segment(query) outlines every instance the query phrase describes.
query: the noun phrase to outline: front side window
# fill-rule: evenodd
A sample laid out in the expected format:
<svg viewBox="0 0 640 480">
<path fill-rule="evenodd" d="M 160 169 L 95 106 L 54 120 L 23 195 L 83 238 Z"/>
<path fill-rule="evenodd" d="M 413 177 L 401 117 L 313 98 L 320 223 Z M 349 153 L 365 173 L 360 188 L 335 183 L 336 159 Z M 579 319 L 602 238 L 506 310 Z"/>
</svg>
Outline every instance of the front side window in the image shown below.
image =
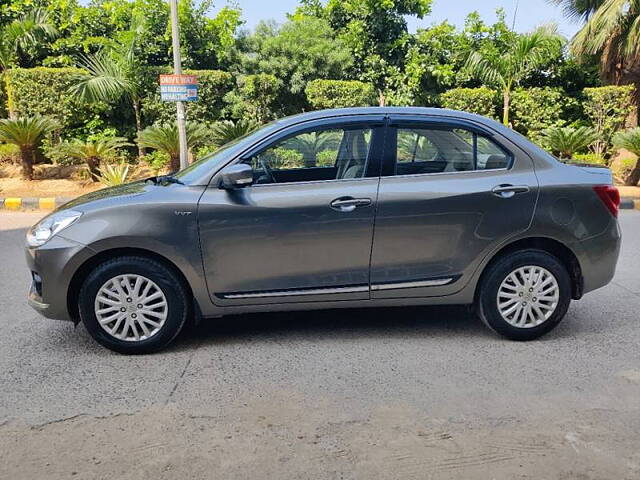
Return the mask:
<svg viewBox="0 0 640 480">
<path fill-rule="evenodd" d="M 279 141 L 242 162 L 251 166 L 254 172 L 254 183 L 261 184 L 303 182 L 325 180 L 361 178 L 365 176 L 372 134 L 370 128 L 335 128 L 304 132 Z"/>
<path fill-rule="evenodd" d="M 487 137 L 465 129 L 453 128 L 397 128 L 397 141 L 395 175 L 405 175 L 497 169 L 509 168 L 510 160 L 510 155 Z"/>
</svg>

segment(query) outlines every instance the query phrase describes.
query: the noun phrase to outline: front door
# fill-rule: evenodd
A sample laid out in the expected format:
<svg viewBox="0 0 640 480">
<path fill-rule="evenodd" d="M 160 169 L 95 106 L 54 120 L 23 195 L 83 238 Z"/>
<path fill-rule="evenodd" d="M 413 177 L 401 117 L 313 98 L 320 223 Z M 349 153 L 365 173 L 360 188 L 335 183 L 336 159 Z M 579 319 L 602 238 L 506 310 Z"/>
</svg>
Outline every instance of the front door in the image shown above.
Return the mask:
<svg viewBox="0 0 640 480">
<path fill-rule="evenodd" d="M 533 214 L 538 186 L 531 159 L 513 144 L 474 123 L 398 116 L 392 119 L 387 137 L 387 154 L 379 191 L 371 274 L 371 298 L 399 298 L 449 295 L 460 290 L 477 268 L 479 261 L 501 242 L 528 228 Z"/>
<path fill-rule="evenodd" d="M 267 145 L 239 160 L 252 166 L 254 173 L 254 185 L 234 190 L 224 190 L 217 187 L 215 178 L 200 200 L 198 214 L 204 267 L 210 295 L 214 303 L 222 306 L 255 304 L 368 299 L 371 249 L 374 217 L 379 181 L 379 158 L 383 129 L 381 118 L 377 122 L 360 120 L 313 127 L 298 127 L 283 133 Z"/>
</svg>

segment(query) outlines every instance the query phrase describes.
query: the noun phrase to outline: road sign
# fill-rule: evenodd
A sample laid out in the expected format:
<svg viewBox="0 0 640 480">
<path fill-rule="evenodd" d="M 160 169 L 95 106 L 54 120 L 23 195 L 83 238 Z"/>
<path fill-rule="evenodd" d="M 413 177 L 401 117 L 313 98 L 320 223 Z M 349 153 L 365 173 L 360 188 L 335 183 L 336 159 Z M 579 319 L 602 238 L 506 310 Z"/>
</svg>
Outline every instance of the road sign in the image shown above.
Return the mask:
<svg viewBox="0 0 640 480">
<path fill-rule="evenodd" d="M 160 84 L 161 100 L 169 102 L 190 101 L 197 101 L 198 97 L 198 91 L 197 76 L 193 75 L 164 75 L 160 75 Z"/>
</svg>

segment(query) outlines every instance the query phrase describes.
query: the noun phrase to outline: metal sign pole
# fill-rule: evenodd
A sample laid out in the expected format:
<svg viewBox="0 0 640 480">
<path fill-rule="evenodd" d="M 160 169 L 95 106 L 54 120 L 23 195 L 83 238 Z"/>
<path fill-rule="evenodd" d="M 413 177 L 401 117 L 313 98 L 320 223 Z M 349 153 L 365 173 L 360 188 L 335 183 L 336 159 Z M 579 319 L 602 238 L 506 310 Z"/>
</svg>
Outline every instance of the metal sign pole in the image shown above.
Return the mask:
<svg viewBox="0 0 640 480">
<path fill-rule="evenodd" d="M 178 0 L 169 0 L 170 6 L 173 57 L 174 67 L 174 74 L 178 75 L 182 73 L 179 32 L 178 9 Z M 184 103 L 181 101 L 176 102 L 177 114 L 177 121 L 180 152 L 180 168 L 183 169 L 188 166 L 188 148 L 186 134 L 186 120 Z"/>
</svg>

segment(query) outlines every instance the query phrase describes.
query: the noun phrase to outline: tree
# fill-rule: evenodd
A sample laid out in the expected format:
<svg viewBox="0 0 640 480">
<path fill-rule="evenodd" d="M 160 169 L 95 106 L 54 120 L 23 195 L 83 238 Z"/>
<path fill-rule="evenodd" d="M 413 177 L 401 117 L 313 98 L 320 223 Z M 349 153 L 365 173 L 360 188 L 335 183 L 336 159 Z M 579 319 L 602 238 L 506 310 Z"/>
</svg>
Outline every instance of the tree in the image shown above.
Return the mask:
<svg viewBox="0 0 640 480">
<path fill-rule="evenodd" d="M 93 140 L 82 141 L 77 139 L 70 142 L 65 142 L 56 147 L 59 152 L 69 157 L 85 162 L 89 170 L 91 180 L 95 182 L 99 181 L 100 175 L 100 165 L 102 160 L 115 157 L 120 148 L 131 145 L 126 139 L 118 137 L 112 137 Z"/>
<path fill-rule="evenodd" d="M 142 121 L 141 102 L 145 92 L 143 81 L 144 77 L 144 72 L 134 53 L 136 35 L 132 34 L 130 39 L 125 43 L 119 43 L 115 47 L 104 49 L 92 55 L 83 56 L 79 66 L 85 71 L 75 77 L 75 83 L 70 92 L 76 95 L 82 100 L 91 103 L 98 102 L 112 102 L 127 99 L 131 104 L 134 112 L 136 131 L 138 136 L 142 130 Z M 139 144 L 138 151 L 140 157 L 144 156 L 145 152 L 144 147 Z"/>
<path fill-rule="evenodd" d="M 406 17 L 411 16 L 422 18 L 430 12 L 432 0 L 388 0 L 382 1 L 360 0 L 329 0 L 324 8 L 315 0 L 303 2 L 300 12 L 318 15 L 325 18 L 350 50 L 355 60 L 354 64 L 355 76 L 359 79 L 371 83 L 381 92 L 386 91 L 388 67 L 401 68 L 410 38 L 408 33 Z"/>
<path fill-rule="evenodd" d="M 34 66 L 29 64 L 31 50 L 38 50 L 43 48 L 47 42 L 55 38 L 58 34 L 57 30 L 50 20 L 50 15 L 46 10 L 39 8 L 34 8 L 2 27 L 0 31 L 0 66 L 2 70 L 9 68 L 13 64 L 20 66 Z"/>
<path fill-rule="evenodd" d="M 617 85 L 624 84 L 633 84 L 636 88 L 635 101 L 640 106 L 640 2 L 632 0 L 550 0 L 554 3 L 562 5 L 567 15 L 573 17 L 581 18 L 585 23 L 581 30 L 576 34 L 571 43 L 572 51 L 583 60 L 595 56 L 599 59 L 601 75 L 609 82 Z"/>
<path fill-rule="evenodd" d="M 638 158 L 634 168 L 625 180 L 625 184 L 629 186 L 636 186 L 640 180 L 640 127 L 623 132 L 618 132 L 614 137 L 613 142 L 616 147 L 625 149 L 635 154 Z"/>
<path fill-rule="evenodd" d="M 567 127 L 558 127 L 556 128 L 550 128 L 543 131 L 542 141 L 553 153 L 558 154 L 559 158 L 570 158 L 576 153 L 583 151 L 598 139 L 598 135 L 596 131 L 589 127 L 579 127 L 575 128 Z"/>
<path fill-rule="evenodd" d="M 36 151 L 45 136 L 59 127 L 58 122 L 48 117 L 35 116 L 12 119 L 4 119 L 0 120 L 0 142 L 10 143 L 16 145 L 20 151 L 23 173 L 23 177 L 28 180 L 33 180 L 33 164 L 35 160 Z"/>
<path fill-rule="evenodd" d="M 529 73 L 544 63 L 552 52 L 558 48 L 562 41 L 555 31 L 545 28 L 541 28 L 531 33 L 519 36 L 516 41 L 508 51 L 501 55 L 490 57 L 478 52 L 472 52 L 467 59 L 466 66 L 470 74 L 486 84 L 498 86 L 502 90 L 503 100 L 503 123 L 509 126 L 511 92 Z"/>
<path fill-rule="evenodd" d="M 271 74 L 281 82 L 276 102 L 279 107 L 279 114 L 292 114 L 308 108 L 304 91 L 308 82 L 317 78 L 334 79 L 342 79 L 352 64 L 352 55 L 342 40 L 334 38 L 335 34 L 325 19 L 304 16 L 296 16 L 280 27 L 267 23 L 260 24 L 252 35 L 241 40 L 241 69 L 248 74 Z"/>
<path fill-rule="evenodd" d="M 165 152 L 169 155 L 171 172 L 180 170 L 180 150 L 177 123 L 149 126 L 140 133 L 137 138 L 138 145 L 144 146 Z M 187 125 L 187 144 L 189 149 L 202 145 L 208 141 L 209 137 L 209 130 L 201 124 L 190 122 Z"/>
</svg>

